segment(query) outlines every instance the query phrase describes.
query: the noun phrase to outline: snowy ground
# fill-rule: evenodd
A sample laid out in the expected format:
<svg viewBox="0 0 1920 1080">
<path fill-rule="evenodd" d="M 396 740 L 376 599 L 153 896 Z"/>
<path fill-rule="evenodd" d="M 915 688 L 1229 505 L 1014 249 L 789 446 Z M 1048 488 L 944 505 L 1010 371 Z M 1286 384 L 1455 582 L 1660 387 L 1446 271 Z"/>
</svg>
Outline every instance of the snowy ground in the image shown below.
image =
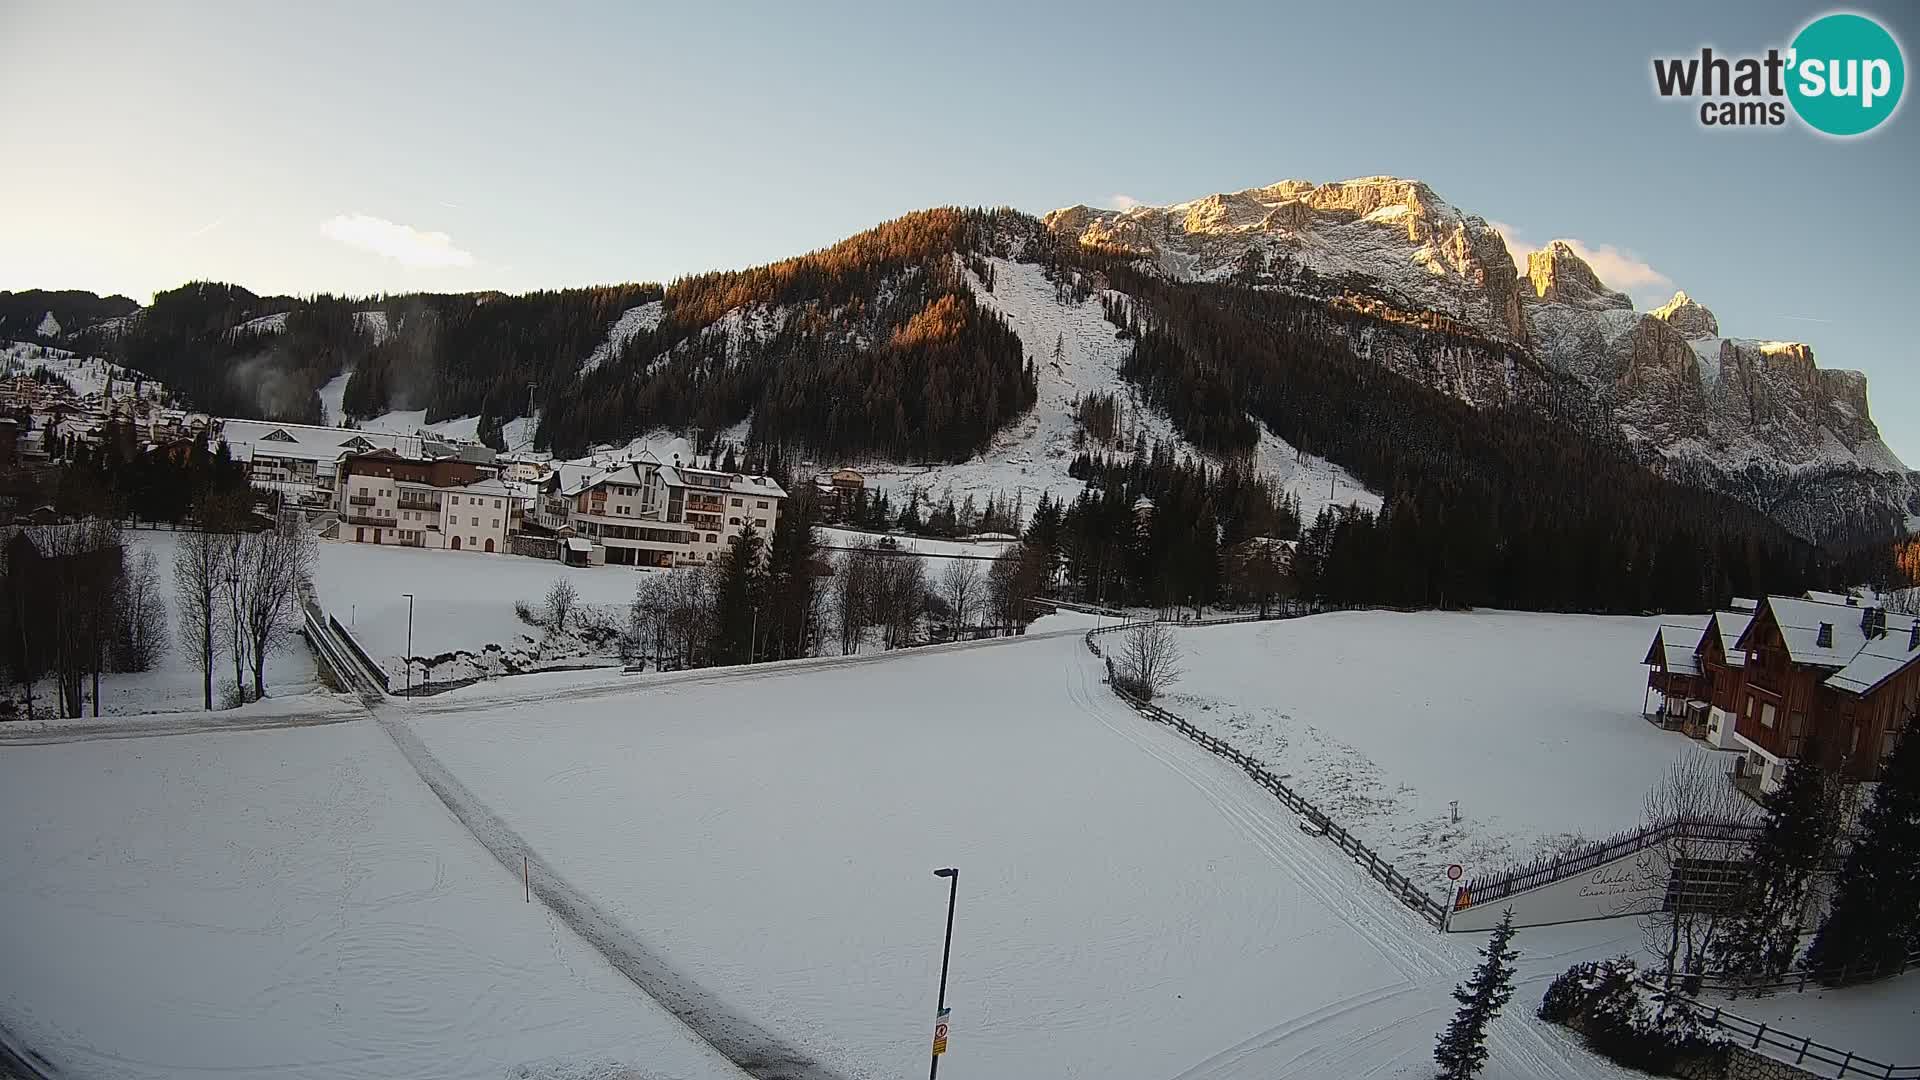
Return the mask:
<svg viewBox="0 0 1920 1080">
<path fill-rule="evenodd" d="M 1108 693 L 1078 634 L 734 674 L 633 678 L 624 690 L 549 691 L 535 708 L 454 697 L 418 702 L 406 721 L 443 765 L 550 866 L 693 985 L 753 1017 L 848 1078 L 907 1076 L 923 1062 L 934 997 L 945 894 L 930 870 L 948 862 L 962 868 L 951 989 L 955 1041 L 942 1069 L 953 1078 L 1031 1076 L 1127 1078 L 1429 1076 L 1432 1039 L 1453 1009 L 1448 990 L 1470 967 L 1472 941 L 1439 936 L 1379 891 L 1243 775 L 1121 707 Z M 1516 1009 L 1497 1031 L 1490 1079 L 1615 1075 Z"/>
<path fill-rule="evenodd" d="M 1597 838 L 1641 824 L 1645 790 L 1681 755 L 1709 752 L 1690 739 L 1654 728 L 1639 716 L 1646 675 L 1639 662 L 1659 619 L 1540 614 L 1354 612 L 1287 621 L 1192 628 L 1178 632 L 1185 674 L 1160 704 L 1260 758 L 1293 786 L 1437 896 L 1446 895 L 1445 867 L 1460 862 L 1469 876 L 1499 868 L 1581 835 Z M 1461 822 L 1449 822 L 1451 800 L 1459 800 Z"/>
<path fill-rule="evenodd" d="M 402 593 L 414 593 L 413 657 L 431 657 L 457 652 L 480 653 L 490 645 L 511 649 L 529 646 L 542 632 L 517 618 L 513 603 L 523 600 L 538 613 L 550 586 L 561 577 L 572 582 L 582 603 L 605 609 L 617 608 L 621 620 L 644 571 L 625 567 L 568 568 L 557 562 L 504 554 L 413 549 L 335 541 L 320 542 L 314 583 L 320 604 L 352 633 L 397 679 L 405 672 L 408 602 Z M 436 678 L 454 678 L 476 673 L 453 666 L 435 673 Z M 605 658 L 577 657 L 570 662 L 611 662 Z"/>
<path fill-rule="evenodd" d="M 293 730 L 86 742 L 0 751 L 0 924 L 0 1024 L 67 1077 L 312 1080 L 537 1077 L 552 1080 L 615 1080 L 622 1077 L 724 1078 L 741 1076 L 537 904 L 523 903 L 520 881 L 483 850 L 419 781 L 383 730 L 361 721 Z"/>
<path fill-rule="evenodd" d="M 181 646 L 179 625 L 174 608 L 173 556 L 178 533 L 160 530 L 133 529 L 125 531 L 129 563 L 148 550 L 156 556 L 160 578 L 159 597 L 167 609 L 169 647 L 153 670 L 144 673 L 104 674 L 101 680 L 101 714 L 120 716 L 200 710 L 205 706 L 201 671 Z M 306 695 L 320 688 L 315 664 L 305 642 L 296 638 L 270 656 L 265 671 L 268 697 Z M 225 689 L 235 681 L 230 655 L 224 649 L 215 671 L 215 708 L 220 709 L 225 703 Z M 54 699 L 50 680 L 36 688 L 35 703 L 36 713 L 47 708 Z"/>
<path fill-rule="evenodd" d="M 973 562 L 982 580 L 979 591 L 984 596 L 986 575 L 991 568 L 991 561 L 1013 545 L 1013 541 L 995 540 L 950 540 L 892 535 L 893 551 L 917 555 L 923 563 L 927 581 L 937 590 L 947 568 L 955 562 Z M 844 528 L 822 527 L 818 531 L 824 554 L 835 559 L 846 557 L 845 548 L 860 543 L 877 543 L 882 535 Z"/>
</svg>

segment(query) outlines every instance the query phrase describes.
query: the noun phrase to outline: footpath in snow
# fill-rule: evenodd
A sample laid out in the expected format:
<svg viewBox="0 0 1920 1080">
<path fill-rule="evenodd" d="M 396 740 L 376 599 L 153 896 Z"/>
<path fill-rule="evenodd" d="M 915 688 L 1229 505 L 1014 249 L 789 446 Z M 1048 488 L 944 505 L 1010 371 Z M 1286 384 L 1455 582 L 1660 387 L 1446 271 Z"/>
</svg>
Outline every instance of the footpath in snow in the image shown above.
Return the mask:
<svg viewBox="0 0 1920 1080">
<path fill-rule="evenodd" d="M 541 905 L 523 902 L 521 882 L 489 856 L 420 782 L 383 730 L 365 720 L 318 727 L 0 748 L 0 972 L 0 1026 L 68 1078 L 329 1080 L 523 1077 L 538 1080 L 614 1080 L 627 1077 L 738 1078 L 742 1075 L 625 979 Z"/>
</svg>

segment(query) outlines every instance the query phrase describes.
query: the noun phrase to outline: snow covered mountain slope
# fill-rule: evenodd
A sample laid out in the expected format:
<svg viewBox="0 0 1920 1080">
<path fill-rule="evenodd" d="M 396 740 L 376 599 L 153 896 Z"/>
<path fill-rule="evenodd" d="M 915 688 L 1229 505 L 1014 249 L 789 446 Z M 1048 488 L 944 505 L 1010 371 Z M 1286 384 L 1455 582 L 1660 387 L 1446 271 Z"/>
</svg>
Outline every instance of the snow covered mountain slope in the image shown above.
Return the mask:
<svg viewBox="0 0 1920 1080">
<path fill-rule="evenodd" d="M 860 466 L 877 485 L 901 494 L 911 489 L 942 499 L 949 490 L 957 501 L 971 495 L 982 505 L 989 496 L 1019 497 L 1029 509 L 1043 491 L 1056 500 L 1071 501 L 1086 485 L 1066 472 L 1075 453 L 1104 449 L 1083 437 L 1074 413 L 1077 402 L 1091 395 L 1109 394 L 1122 404 L 1121 432 L 1110 452 L 1129 453 L 1138 435 L 1149 445 L 1163 441 L 1196 458 L 1212 458 L 1192 446 L 1160 410 L 1141 399 L 1137 388 L 1118 373 L 1130 347 L 1102 313 L 1100 293 L 1078 300 L 1051 281 L 1042 265 L 1001 257 L 990 257 L 991 284 L 963 265 L 964 278 L 980 302 L 1007 322 L 1035 363 L 1038 398 L 1033 408 L 999 432 L 984 452 L 958 465 L 907 466 L 873 461 Z M 1338 465 L 1299 452 L 1264 427 L 1253 463 L 1283 493 L 1299 498 L 1304 519 L 1310 522 L 1322 506 L 1355 504 L 1376 510 L 1382 500 Z"/>
<path fill-rule="evenodd" d="M 1737 496 L 1804 536 L 1819 538 L 1885 527 L 1920 513 L 1920 493 L 1905 467 L 1882 442 L 1869 414 L 1864 374 L 1818 369 L 1810 345 L 1724 337 L 1713 314 L 1683 293 L 1653 312 L 1637 312 L 1628 297 L 1608 287 L 1569 243 L 1557 241 L 1531 254 L 1523 272 L 1487 219 L 1456 209 L 1416 179 L 1370 177 L 1321 185 L 1295 180 L 1170 206 L 1104 210 L 1078 206 L 1055 211 L 1043 219 L 1051 231 L 1087 246 L 1129 256 L 1160 273 L 1180 280 L 1232 281 L 1302 292 L 1390 319 L 1451 327 L 1483 340 L 1451 350 L 1441 371 L 1427 358 L 1381 353 L 1382 364 L 1477 405 L 1486 405 L 1513 376 L 1513 353 L 1532 357 L 1548 372 L 1571 377 L 1655 468 L 1683 480 Z"/>
</svg>

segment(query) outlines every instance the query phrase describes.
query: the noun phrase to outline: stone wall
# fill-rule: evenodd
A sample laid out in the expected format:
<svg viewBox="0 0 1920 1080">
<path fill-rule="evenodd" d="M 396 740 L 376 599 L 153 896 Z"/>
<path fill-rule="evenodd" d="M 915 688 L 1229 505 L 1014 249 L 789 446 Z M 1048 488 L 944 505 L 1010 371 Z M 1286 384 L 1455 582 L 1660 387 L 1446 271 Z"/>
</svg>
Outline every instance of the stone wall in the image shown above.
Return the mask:
<svg viewBox="0 0 1920 1080">
<path fill-rule="evenodd" d="M 1734 1046 L 1731 1051 L 1725 1076 L 1727 1080 L 1815 1080 L 1817 1074 L 1764 1056 L 1746 1047 Z"/>
</svg>

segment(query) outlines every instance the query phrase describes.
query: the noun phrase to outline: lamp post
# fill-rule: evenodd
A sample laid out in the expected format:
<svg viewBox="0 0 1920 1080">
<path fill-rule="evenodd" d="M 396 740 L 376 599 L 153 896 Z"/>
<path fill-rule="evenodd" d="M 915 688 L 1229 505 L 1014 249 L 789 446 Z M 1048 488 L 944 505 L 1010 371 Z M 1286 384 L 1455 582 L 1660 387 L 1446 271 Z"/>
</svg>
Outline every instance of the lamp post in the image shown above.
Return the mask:
<svg viewBox="0 0 1920 1080">
<path fill-rule="evenodd" d="M 945 994 L 947 982 L 958 875 L 958 868 L 948 867 L 934 870 L 935 877 L 947 878 L 950 884 L 949 899 L 937 1005 L 935 1042 L 930 1061 L 930 1080 L 937 1078 L 939 1056 L 945 1051 L 945 1030 L 947 1011 L 945 1004 Z"/>
<path fill-rule="evenodd" d="M 410 703 L 411 695 L 412 637 L 413 627 L 414 594 L 410 593 L 401 594 L 408 600 L 408 615 L 406 653 L 404 660 L 406 667 L 406 692 Z"/>
</svg>

